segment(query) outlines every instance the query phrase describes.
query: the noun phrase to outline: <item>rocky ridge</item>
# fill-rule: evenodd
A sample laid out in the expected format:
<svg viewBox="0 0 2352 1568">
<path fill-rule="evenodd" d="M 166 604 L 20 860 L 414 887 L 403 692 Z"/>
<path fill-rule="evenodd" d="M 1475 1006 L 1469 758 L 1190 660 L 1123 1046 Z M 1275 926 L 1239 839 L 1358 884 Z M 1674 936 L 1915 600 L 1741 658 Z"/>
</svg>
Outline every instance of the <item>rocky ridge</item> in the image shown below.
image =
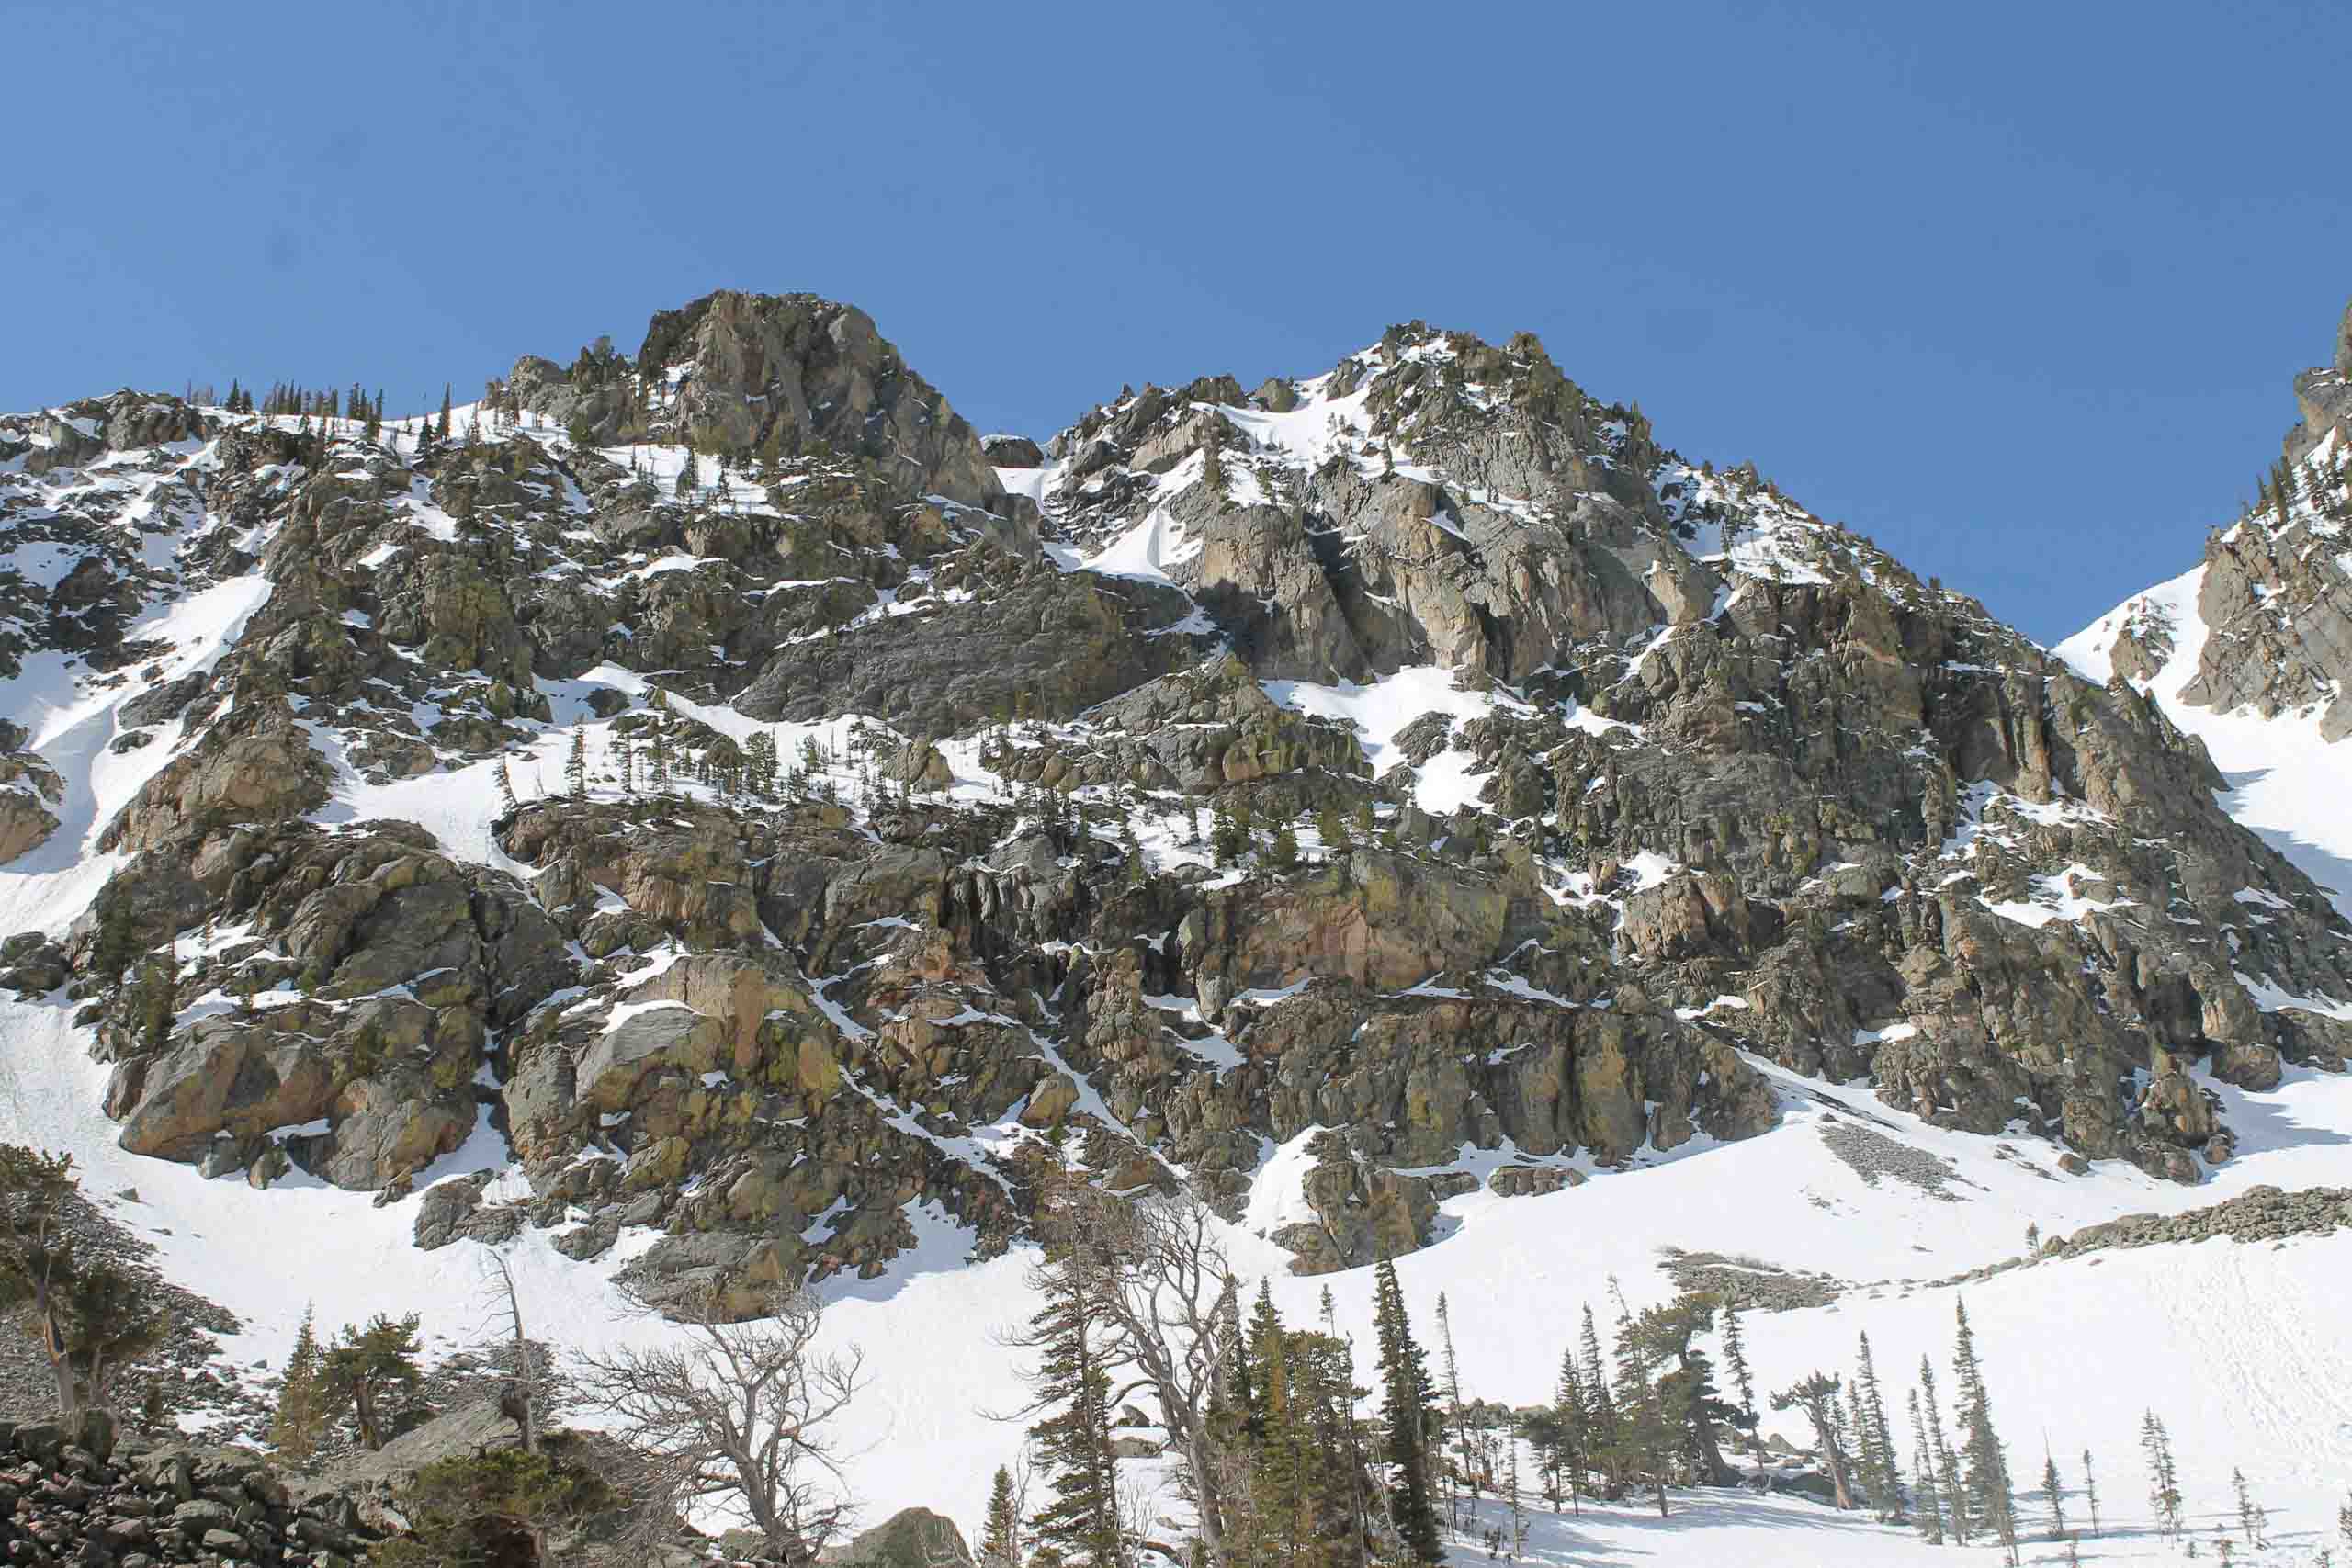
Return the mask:
<svg viewBox="0 0 2352 1568">
<path fill-rule="evenodd" d="M 2332 364 L 2301 372 L 2292 384 L 2301 418 L 2285 437 L 2281 457 L 2263 480 L 2263 497 L 2233 524 L 2209 536 L 2195 597 L 2195 612 L 2206 629 L 2193 674 L 2178 694 L 2182 703 L 2220 711 L 2245 710 L 2267 718 L 2301 714 L 2316 718 L 2320 738 L 2332 743 L 2352 735 L 2352 307 L 2347 310 Z M 2133 681 L 2149 681 L 2171 660 L 2182 629 L 2164 606 L 2144 598 L 2123 605 L 2110 646 L 2116 671 Z"/>
<path fill-rule="evenodd" d="M 1524 334 L 1500 347 L 1412 323 L 1316 378 L 1127 392 L 1043 445 L 978 437 L 854 310 L 806 297 L 721 294 L 655 318 L 638 354 L 523 360 L 452 425 L 245 416 L 132 393 L 0 423 L 0 527 L 56 569 L 11 587 L 8 656 L 62 716 L 6 731 L 0 832 L 28 875 L 109 854 L 112 877 L 81 917 L 11 938 L 0 983 L 80 1011 L 127 1148 L 267 1186 L 292 1172 L 390 1196 L 428 1186 L 417 1243 L 497 1242 L 535 1225 L 583 1261 L 632 1236 L 630 1269 L 675 1291 L 883 1270 L 928 1235 L 987 1254 L 1020 1235 L 1039 1160 L 1070 1157 L 1116 1190 L 1192 1183 L 1323 1270 L 1427 1244 L 1451 1193 L 1543 1191 L 1775 1120 L 1757 1059 L 1876 1089 L 1939 1126 L 2063 1143 L 2073 1168 L 2112 1158 L 2187 1181 L 2233 1150 L 2205 1075 L 2257 1090 L 2352 1049 L 2352 935 L 2319 888 L 2214 805 L 2211 761 L 2122 678 L 2101 687 L 1746 469 L 1717 471 L 1665 448 L 1638 411 L 1591 398 Z M 481 1137 L 512 1152 L 526 1188 L 435 1169 Z M 219 598 L 243 615 L 169 621 Z"/>
</svg>

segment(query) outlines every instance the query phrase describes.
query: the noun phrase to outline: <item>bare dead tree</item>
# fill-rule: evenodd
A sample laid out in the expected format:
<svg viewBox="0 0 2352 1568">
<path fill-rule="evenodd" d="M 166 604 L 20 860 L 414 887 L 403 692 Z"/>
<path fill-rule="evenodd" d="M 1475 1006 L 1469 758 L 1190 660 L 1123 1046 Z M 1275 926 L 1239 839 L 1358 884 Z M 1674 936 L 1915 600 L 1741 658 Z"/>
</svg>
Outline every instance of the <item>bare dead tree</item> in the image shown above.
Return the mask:
<svg viewBox="0 0 2352 1568">
<path fill-rule="evenodd" d="M 1203 1551 L 1211 1565 L 1226 1562 L 1226 1502 L 1230 1483 L 1209 1418 L 1224 1360 L 1227 1308 L 1238 1287 L 1217 1237 L 1214 1212 L 1194 1193 L 1123 1201 L 1082 1188 L 1083 1221 L 1094 1244 L 1072 1254 L 1080 1265 L 1101 1270 L 1101 1298 L 1113 1323 L 1117 1357 L 1134 1374 L 1129 1387 L 1148 1391 L 1159 1407 L 1161 1424 L 1182 1459 L 1196 1510 Z"/>
<path fill-rule="evenodd" d="M 502 1412 L 516 1422 L 521 1448 L 527 1454 L 538 1453 L 542 1413 L 534 1364 L 534 1349 L 526 1337 L 513 1273 L 504 1257 L 493 1249 L 486 1253 L 503 1297 L 510 1326 L 513 1361 L 509 1382 L 501 1397 Z"/>
<path fill-rule="evenodd" d="M 712 1299 L 666 1309 L 678 1325 L 675 1336 L 657 1347 L 580 1355 L 578 1379 L 584 1403 L 616 1418 L 615 1429 L 646 1461 L 645 1490 L 681 1512 L 700 1500 L 715 1500 L 753 1528 L 778 1551 L 812 1559 L 838 1536 L 853 1513 L 836 1441 L 827 1430 L 864 1384 L 862 1351 L 827 1352 L 816 1349 L 822 1303 L 807 1292 L 783 1291 L 769 1298 L 767 1316 L 727 1322 Z M 631 1292 L 633 1303 L 651 1314 L 654 1305 Z"/>
</svg>

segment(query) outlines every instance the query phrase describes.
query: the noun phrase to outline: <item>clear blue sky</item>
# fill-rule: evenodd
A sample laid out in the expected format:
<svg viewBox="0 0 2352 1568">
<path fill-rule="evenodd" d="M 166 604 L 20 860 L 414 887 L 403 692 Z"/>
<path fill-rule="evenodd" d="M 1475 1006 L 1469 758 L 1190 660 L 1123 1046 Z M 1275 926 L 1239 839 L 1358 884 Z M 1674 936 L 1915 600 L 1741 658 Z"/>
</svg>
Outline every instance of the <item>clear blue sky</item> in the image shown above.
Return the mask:
<svg viewBox="0 0 2352 1568">
<path fill-rule="evenodd" d="M 2248 493 L 2291 418 L 2289 375 L 2323 358 L 2352 284 L 2352 186 L 2343 175 L 2352 18 L 2327 5 L 968 5 L 31 6 L 6 0 L 0 236 L 0 408 L 203 378 L 385 386 L 396 406 L 474 387 L 526 351 L 562 358 L 602 332 L 633 352 L 650 313 L 718 287 L 812 290 L 858 302 L 977 425 L 1046 434 L 1126 382 L 1312 372 L 1412 317 L 1498 336 L 1531 328 L 1588 389 L 1643 403 L 1664 440 L 1694 457 L 1755 461 L 1793 494 L 2050 640 L 2196 558 L 2204 529 Z"/>
</svg>

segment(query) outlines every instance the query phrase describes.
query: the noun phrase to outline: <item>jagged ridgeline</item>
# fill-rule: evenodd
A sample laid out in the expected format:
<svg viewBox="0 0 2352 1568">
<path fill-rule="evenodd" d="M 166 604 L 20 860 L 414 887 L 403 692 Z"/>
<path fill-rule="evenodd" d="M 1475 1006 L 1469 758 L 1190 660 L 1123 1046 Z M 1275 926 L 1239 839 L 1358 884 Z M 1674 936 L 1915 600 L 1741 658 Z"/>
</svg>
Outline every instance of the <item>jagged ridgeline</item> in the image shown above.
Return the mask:
<svg viewBox="0 0 2352 1568">
<path fill-rule="evenodd" d="M 1116 1191 L 1191 1183 L 1322 1271 L 1430 1242 L 1450 1192 L 1536 1193 L 1773 1122 L 1775 1097 L 1752 1059 L 1855 1081 L 1940 1126 L 2063 1142 L 2069 1169 L 2116 1159 L 2186 1181 L 2232 1156 L 2233 1133 L 2189 1069 L 2267 1088 L 2286 1059 L 2337 1066 L 2352 1037 L 2324 1002 L 2352 996 L 2346 923 L 2305 876 L 2221 812 L 2207 753 L 2125 683 L 2090 684 L 1988 615 L 1740 469 L 1718 471 L 1664 447 L 1641 412 L 1586 394 L 1525 334 L 1498 347 L 1413 323 L 1312 378 L 1126 391 L 1045 444 L 977 434 L 856 310 L 809 297 L 720 293 L 654 318 L 639 352 L 522 360 L 478 402 L 420 416 L 260 414 L 129 392 L 0 423 L 0 664 L 21 711 L 0 733 L 0 847 L 25 931 L 0 951 L 8 985 L 78 1006 L 126 1148 L 268 1184 L 291 1172 L 397 1195 L 461 1147 L 507 1148 L 528 1180 L 441 1182 L 420 1209 L 419 1245 L 549 1226 L 578 1258 L 617 1246 L 655 1292 L 879 1270 L 924 1240 L 989 1252 L 1023 1234 L 1046 1145 Z"/>
</svg>

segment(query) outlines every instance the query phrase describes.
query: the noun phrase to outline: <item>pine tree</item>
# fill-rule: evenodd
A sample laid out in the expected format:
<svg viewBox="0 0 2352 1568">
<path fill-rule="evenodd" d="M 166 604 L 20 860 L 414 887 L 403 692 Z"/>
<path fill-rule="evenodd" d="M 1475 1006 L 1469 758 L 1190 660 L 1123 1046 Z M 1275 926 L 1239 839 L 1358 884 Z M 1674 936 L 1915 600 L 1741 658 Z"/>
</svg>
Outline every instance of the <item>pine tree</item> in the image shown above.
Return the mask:
<svg viewBox="0 0 2352 1568">
<path fill-rule="evenodd" d="M 450 438 L 452 411 L 451 388 L 446 383 L 440 405 L 435 434 L 436 441 L 445 443 Z"/>
<path fill-rule="evenodd" d="M 1000 1464 L 993 1478 L 978 1556 L 979 1568 L 1022 1568 L 1021 1529 L 1012 1475 L 1009 1468 Z"/>
<path fill-rule="evenodd" d="M 2247 1543 L 2251 1546 L 2264 1544 L 2261 1540 L 2267 1521 L 2267 1512 L 2253 1497 L 2249 1484 L 2241 1469 L 2233 1467 L 2231 1477 L 2237 1515 Z"/>
<path fill-rule="evenodd" d="M 1581 1515 L 1580 1501 L 1589 1447 L 1589 1402 L 1574 1347 L 1564 1348 L 1558 1382 L 1555 1386 L 1553 1431 L 1555 1436 L 1547 1459 L 1555 1477 L 1565 1474 L 1567 1498 L 1573 1512 Z"/>
<path fill-rule="evenodd" d="M 1276 869 L 1286 870 L 1295 865 L 1298 860 L 1298 844 L 1295 829 L 1286 814 L 1275 828 L 1269 852 L 1269 861 Z"/>
<path fill-rule="evenodd" d="M 497 779 L 504 814 L 512 814 L 519 807 L 506 760 L 502 757 L 498 764 Z"/>
<path fill-rule="evenodd" d="M 1840 1380 L 1837 1375 L 1815 1371 L 1793 1386 L 1771 1396 L 1775 1410 L 1802 1409 L 1812 1427 L 1824 1467 L 1827 1470 L 1838 1508 L 1853 1507 L 1848 1461 L 1838 1428 Z"/>
<path fill-rule="evenodd" d="M 1344 819 L 1335 807 L 1326 806 L 1317 815 L 1317 832 L 1322 840 L 1327 858 L 1336 859 L 1344 856 L 1351 847 L 1348 829 Z"/>
<path fill-rule="evenodd" d="M 2066 1540 L 2066 1526 L 2061 1481 L 2054 1460 L 2045 1444 L 2045 1465 L 2042 1479 L 2042 1490 L 2052 1514 L 2051 1540 Z"/>
<path fill-rule="evenodd" d="M 1930 1544 L 1941 1545 L 1944 1538 L 1944 1512 L 1935 1458 L 1927 1432 L 1917 1389 L 1909 1392 L 1908 1407 L 1913 1437 L 1913 1464 L 1920 1530 Z"/>
<path fill-rule="evenodd" d="M 1414 1339 L 1392 1262 L 1383 1258 L 1375 1271 L 1375 1323 L 1384 1393 L 1382 1411 L 1392 1477 L 1390 1490 L 1391 1517 L 1408 1552 L 1414 1562 L 1433 1564 L 1442 1560 L 1442 1551 L 1431 1495 L 1428 1436 L 1435 1422 L 1430 1381 L 1423 1353 Z"/>
<path fill-rule="evenodd" d="M 1443 1292 L 1437 1296 L 1436 1315 L 1443 1381 L 1439 1390 L 1443 1401 L 1445 1427 L 1455 1460 L 1448 1463 L 1442 1458 L 1438 1468 L 1448 1495 L 1451 1528 L 1458 1534 L 1464 1528 L 1464 1480 L 1472 1474 L 1470 1446 L 1460 1385 L 1459 1363 L 1451 1326 L 1450 1306 Z"/>
<path fill-rule="evenodd" d="M 682 500 L 690 497 L 695 491 L 697 476 L 696 472 L 698 460 L 694 452 L 688 451 L 684 456 L 681 468 L 673 484 L 673 495 Z"/>
<path fill-rule="evenodd" d="M 1965 1470 L 1962 1495 L 1973 1527 L 2000 1540 L 2013 1564 L 2016 1558 L 2014 1493 L 2003 1450 L 1993 1424 L 1988 1397 L 1962 1303 L 1956 1302 L 1955 1375 L 1958 1421 L 1962 1430 Z"/>
<path fill-rule="evenodd" d="M 176 1017 L 177 964 L 167 953 L 159 953 L 141 961 L 133 995 L 139 1039 L 149 1048 L 159 1049 L 167 1044 Z"/>
<path fill-rule="evenodd" d="M 1611 1398 L 1595 1316 L 1589 1303 L 1582 1307 L 1579 1344 L 1587 1410 L 1584 1425 L 1586 1436 L 1585 1451 L 1589 1461 L 1597 1461 L 1610 1481 L 1610 1495 L 1615 1495 L 1623 1476 L 1615 1411 Z"/>
<path fill-rule="evenodd" d="M 2144 1413 L 2142 1429 L 2142 1446 L 2147 1460 L 2150 1482 L 2149 1500 L 2163 1534 L 2177 1540 L 2180 1534 L 2182 1496 L 2167 1433 L 2160 1417 L 2151 1409 Z"/>
<path fill-rule="evenodd" d="M 413 1314 L 397 1321 L 379 1314 L 362 1327 L 345 1327 L 324 1357 L 321 1382 L 332 1404 L 348 1409 L 363 1445 L 371 1450 L 379 1450 L 390 1435 L 390 1425 L 396 1413 L 386 1408 L 387 1401 L 417 1386 L 423 1375 L 417 1362 L 419 1319 Z"/>
<path fill-rule="evenodd" d="M 91 956 L 94 971 L 110 986 L 118 985 L 140 951 L 130 898 L 125 892 L 115 890 L 101 898 L 98 908 L 98 928 Z"/>
<path fill-rule="evenodd" d="M 584 798 L 587 792 L 587 761 L 583 729 L 574 728 L 566 769 L 567 780 L 571 795 L 576 799 Z"/>
<path fill-rule="evenodd" d="M 1105 1314 L 1095 1293 L 1095 1270 L 1069 1265 L 1072 1238 L 1055 1237 L 1031 1280 L 1044 1297 L 1024 1343 L 1039 1351 L 1040 1361 L 1033 1375 L 1040 1409 L 1051 1411 L 1029 1428 L 1047 1478 L 1051 1497 L 1029 1521 L 1029 1532 L 1041 1549 L 1051 1549 L 1058 1561 L 1086 1568 L 1122 1568 L 1126 1560 L 1109 1427 L 1111 1382 L 1104 1359 Z"/>
<path fill-rule="evenodd" d="M 1735 1303 L 1727 1296 L 1723 1306 L 1721 1342 L 1731 1388 L 1737 1395 L 1740 1409 L 1751 1430 L 1757 1418 L 1752 1374 L 1744 1351 L 1744 1337 Z"/>
<path fill-rule="evenodd" d="M 1217 863 L 1222 865 L 1238 862 L 1250 849 L 1249 832 L 1235 814 L 1223 795 L 1213 796 L 1211 839 L 1213 851 Z"/>
<path fill-rule="evenodd" d="M 299 1465 L 311 1459 L 325 1431 L 330 1414 L 323 1381 L 323 1353 L 316 1338 L 312 1311 L 307 1305 L 282 1382 L 269 1432 L 269 1441 L 283 1457 Z"/>
<path fill-rule="evenodd" d="M 1531 1524 L 1524 1504 L 1521 1482 L 1518 1435 L 1507 1427 L 1505 1434 L 1506 1463 L 1502 1483 L 1510 1526 L 1508 1557 L 1514 1562 L 1524 1552 L 1530 1533 Z"/>
<path fill-rule="evenodd" d="M 1971 1539 L 1969 1514 L 1962 1496 L 1958 1457 L 1951 1446 L 1943 1425 L 1935 1376 L 1931 1362 L 1923 1355 L 1920 1366 L 1921 1399 L 1945 1513 L 1951 1533 L 1957 1543 L 1965 1546 Z"/>
<path fill-rule="evenodd" d="M 1857 1373 L 1852 1388 L 1860 1450 L 1867 1483 L 1881 1512 L 1896 1523 L 1904 1520 L 1903 1487 L 1896 1446 L 1891 1428 L 1867 1334 L 1860 1335 Z"/>
<path fill-rule="evenodd" d="M 1645 1474 L 1651 1482 L 1661 1517 L 1668 1515 L 1668 1457 L 1674 1445 L 1653 1371 L 1651 1348 L 1636 1325 L 1617 1280 L 1612 1275 L 1609 1285 L 1617 1308 L 1614 1351 L 1616 1365 L 1611 1392 L 1616 1418 L 1616 1439 L 1623 1474 Z"/>
<path fill-rule="evenodd" d="M 2090 1534 L 2095 1538 L 2100 1534 L 2098 1498 L 2090 1450 L 2086 1448 L 2081 1456 L 2084 1484 L 2083 1488 L 2086 1505 L 2090 1519 Z"/>
</svg>

